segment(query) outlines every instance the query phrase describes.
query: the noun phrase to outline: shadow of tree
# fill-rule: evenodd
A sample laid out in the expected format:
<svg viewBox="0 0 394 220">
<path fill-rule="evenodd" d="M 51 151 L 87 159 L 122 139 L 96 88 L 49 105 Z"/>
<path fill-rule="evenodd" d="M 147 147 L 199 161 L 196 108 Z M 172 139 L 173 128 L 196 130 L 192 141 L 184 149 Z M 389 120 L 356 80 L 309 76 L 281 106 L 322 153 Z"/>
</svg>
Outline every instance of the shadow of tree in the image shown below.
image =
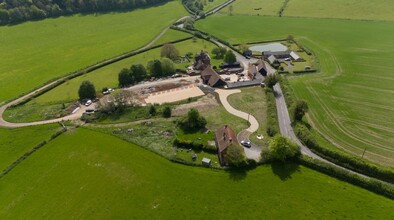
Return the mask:
<svg viewBox="0 0 394 220">
<path fill-rule="evenodd" d="M 283 163 L 275 162 L 271 164 L 271 166 L 273 173 L 277 176 L 283 181 L 285 181 L 291 179 L 292 174 L 296 172 L 300 172 L 299 164 L 290 162 L 286 163 Z"/>
<path fill-rule="evenodd" d="M 247 174 L 247 170 L 245 169 L 231 169 L 227 172 L 229 172 L 229 178 L 234 181 L 240 181 L 246 178 Z"/>
</svg>

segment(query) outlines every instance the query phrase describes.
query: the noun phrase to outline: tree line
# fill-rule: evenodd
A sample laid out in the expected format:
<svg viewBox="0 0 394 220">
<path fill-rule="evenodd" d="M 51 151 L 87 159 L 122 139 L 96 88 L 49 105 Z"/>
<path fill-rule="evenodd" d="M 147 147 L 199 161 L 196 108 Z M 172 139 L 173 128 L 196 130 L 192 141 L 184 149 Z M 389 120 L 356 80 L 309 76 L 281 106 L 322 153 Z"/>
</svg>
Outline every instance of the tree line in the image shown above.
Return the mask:
<svg viewBox="0 0 394 220">
<path fill-rule="evenodd" d="M 82 0 L 10 0 L 0 0 L 0 25 L 6 25 L 31 20 L 38 20 L 50 17 L 54 17 L 78 13 L 83 13 L 104 12 L 118 10 L 128 10 L 168 2 L 168 0 Z"/>
</svg>

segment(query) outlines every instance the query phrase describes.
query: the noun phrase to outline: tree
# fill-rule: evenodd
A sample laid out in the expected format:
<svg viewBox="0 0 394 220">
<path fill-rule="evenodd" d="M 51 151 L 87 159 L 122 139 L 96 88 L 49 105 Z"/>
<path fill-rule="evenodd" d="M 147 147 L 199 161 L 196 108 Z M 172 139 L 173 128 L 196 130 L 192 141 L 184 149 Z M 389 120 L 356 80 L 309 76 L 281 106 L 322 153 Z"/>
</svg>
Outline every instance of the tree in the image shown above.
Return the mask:
<svg viewBox="0 0 394 220">
<path fill-rule="evenodd" d="M 128 69 L 124 68 L 119 72 L 118 77 L 118 82 L 120 87 L 124 87 L 130 85 L 134 82 L 134 80 L 131 74 L 131 71 Z"/>
<path fill-rule="evenodd" d="M 227 160 L 230 166 L 239 168 L 240 167 L 247 165 L 246 159 L 243 148 L 240 145 L 236 144 L 231 144 L 227 149 L 225 157 Z"/>
<path fill-rule="evenodd" d="M 175 65 L 173 61 L 167 58 L 163 58 L 161 61 L 161 65 L 162 73 L 163 76 L 168 76 L 174 74 L 176 69 L 175 70 Z"/>
<path fill-rule="evenodd" d="M 189 30 L 193 30 L 194 28 L 194 19 L 193 19 L 190 17 L 184 20 L 184 28 Z"/>
<path fill-rule="evenodd" d="M 141 64 L 135 64 L 131 66 L 130 69 L 131 72 L 135 82 L 140 82 L 146 79 L 147 77 L 147 72 L 145 67 Z"/>
<path fill-rule="evenodd" d="M 193 108 L 191 109 L 190 109 L 185 117 L 180 120 L 180 124 L 183 129 L 188 130 L 195 130 L 199 129 L 204 128 L 207 122 L 206 119 L 199 114 L 198 110 L 197 110 Z"/>
<path fill-rule="evenodd" d="M 163 46 L 161 50 L 161 57 L 166 57 L 174 61 L 178 59 L 179 55 L 179 51 L 177 50 L 173 44 L 167 44 L 163 45 Z"/>
<path fill-rule="evenodd" d="M 309 108 L 307 102 L 303 100 L 298 100 L 295 104 L 293 112 L 294 120 L 297 121 L 301 121 L 306 112 L 308 112 Z"/>
<path fill-rule="evenodd" d="M 213 53 L 211 54 L 214 54 L 216 59 L 222 59 L 226 53 L 227 49 L 224 47 L 216 47 L 214 48 L 213 48 L 211 52 Z"/>
<path fill-rule="evenodd" d="M 157 112 L 156 109 L 157 108 L 153 105 L 151 105 L 149 109 L 149 113 L 151 116 L 155 116 Z"/>
<path fill-rule="evenodd" d="M 292 142 L 284 136 L 278 134 L 271 138 L 270 140 L 269 147 L 268 145 L 269 151 L 269 155 L 270 159 L 275 160 L 282 162 L 283 162 L 287 159 L 292 158 L 299 154 L 300 152 L 299 146 Z"/>
<path fill-rule="evenodd" d="M 151 77 L 161 77 L 162 75 L 162 68 L 161 61 L 156 59 L 154 60 L 152 60 L 148 62 L 147 67 L 147 68 L 149 72 Z"/>
<path fill-rule="evenodd" d="M 273 87 L 279 80 L 277 74 L 269 74 L 265 79 L 264 81 L 267 87 L 268 86 L 269 88 L 273 88 Z"/>
<path fill-rule="evenodd" d="M 83 81 L 82 84 L 81 84 L 78 92 L 80 100 L 87 99 L 92 99 L 96 98 L 96 93 L 94 85 L 89 81 Z"/>
<path fill-rule="evenodd" d="M 166 106 L 163 111 L 163 113 L 162 113 L 164 118 L 170 118 L 172 114 L 172 111 L 170 107 L 168 106 Z"/>
<path fill-rule="evenodd" d="M 225 63 L 232 64 L 236 62 L 236 57 L 234 53 L 232 52 L 234 51 L 228 50 L 227 50 L 226 54 L 225 52 L 224 61 Z"/>
</svg>

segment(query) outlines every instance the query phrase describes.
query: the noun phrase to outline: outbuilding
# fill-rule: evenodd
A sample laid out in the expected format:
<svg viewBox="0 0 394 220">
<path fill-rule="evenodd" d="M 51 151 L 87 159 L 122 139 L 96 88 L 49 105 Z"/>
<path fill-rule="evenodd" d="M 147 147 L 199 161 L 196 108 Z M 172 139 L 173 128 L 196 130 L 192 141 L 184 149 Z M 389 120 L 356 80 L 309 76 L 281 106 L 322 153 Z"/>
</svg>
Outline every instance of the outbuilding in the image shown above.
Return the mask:
<svg viewBox="0 0 394 220">
<path fill-rule="evenodd" d="M 204 157 L 202 160 L 202 165 L 206 167 L 210 167 L 211 165 L 211 159 L 207 158 Z"/>
</svg>

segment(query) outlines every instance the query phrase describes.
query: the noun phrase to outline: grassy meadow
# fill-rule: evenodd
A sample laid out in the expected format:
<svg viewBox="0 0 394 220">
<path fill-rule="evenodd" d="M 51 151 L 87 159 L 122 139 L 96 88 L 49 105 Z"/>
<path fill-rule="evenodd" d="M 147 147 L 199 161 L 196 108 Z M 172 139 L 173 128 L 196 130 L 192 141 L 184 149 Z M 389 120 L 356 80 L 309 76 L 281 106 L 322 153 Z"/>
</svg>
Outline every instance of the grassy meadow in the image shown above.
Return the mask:
<svg viewBox="0 0 394 220">
<path fill-rule="evenodd" d="M 40 218 L 57 219 L 79 218 L 84 219 L 118 219 L 122 218 L 161 219 L 185 218 L 190 219 L 212 218 L 231 219 L 247 218 L 252 219 L 262 218 L 275 219 L 291 217 L 295 219 L 319 218 L 324 219 L 340 218 L 363 219 L 391 219 L 393 215 L 394 202 L 388 199 L 301 166 L 291 164 L 284 166 L 263 166 L 247 172 L 231 172 L 186 166 L 174 163 L 132 144 L 126 142 L 112 136 L 84 129 L 78 129 L 64 134 L 35 153 L 4 177 L 0 179 L 0 219 L 36 219 Z"/>
<path fill-rule="evenodd" d="M 31 127 L 8 129 L 0 128 L 0 172 L 2 171 L 10 165 L 24 154 L 40 143 L 49 139 L 56 131 L 60 129 L 60 124 L 50 124 L 48 125 L 43 125 Z"/>
<path fill-rule="evenodd" d="M 205 12 L 209 11 L 222 4 L 228 1 L 229 0 L 211 0 L 213 1 L 206 0 L 208 1 L 203 1 L 204 3 L 204 10 Z"/>
<path fill-rule="evenodd" d="M 392 0 L 321 0 L 290 0 L 284 12 L 283 16 L 307 17 L 326 18 L 354 19 L 369 20 L 379 20 L 394 21 L 394 4 Z"/>
<path fill-rule="evenodd" d="M 197 23 L 198 28 L 233 43 L 284 38 L 290 34 L 296 37 L 298 41 L 314 51 L 317 55 L 321 73 L 290 78 L 290 82 L 299 98 L 307 100 L 310 108 L 309 116 L 314 127 L 328 140 L 337 147 L 361 156 L 362 152 L 366 149 L 365 157 L 371 160 L 394 167 L 394 92 L 394 64 L 390 61 L 394 59 L 394 45 L 392 39 L 394 39 L 394 22 L 361 21 L 349 20 L 270 17 L 227 16 L 214 16 Z M 253 31 L 250 31 L 249 25 L 255 27 Z"/>
<path fill-rule="evenodd" d="M 57 115 L 55 112 L 62 111 L 62 103 L 74 103 L 78 98 L 78 89 L 83 80 L 89 80 L 95 85 L 96 91 L 101 91 L 103 87 L 116 88 L 118 85 L 118 73 L 124 68 L 129 68 L 133 64 L 141 64 L 146 65 L 151 60 L 156 59 L 160 59 L 160 52 L 161 48 L 158 48 L 123 60 L 94 71 L 79 77 L 72 79 L 24 105 L 19 107 L 7 109 L 4 115 L 8 121 L 17 122 L 36 121 L 46 119 L 50 116 Z M 189 52 L 198 53 L 202 50 L 210 52 L 216 45 L 202 39 L 198 39 L 195 41 L 189 40 L 175 44 L 175 47 L 179 50 L 181 55 Z M 175 67 L 184 69 L 188 66 L 192 64 L 193 60 L 192 58 L 191 63 L 179 63 Z M 223 61 L 214 59 L 212 61 L 212 65 L 218 65 Z M 184 32 L 178 32 L 182 34 Z"/>
<path fill-rule="evenodd" d="M 0 95 L 0 104 L 4 101 L 14 98 L 33 89 L 48 81 L 97 62 L 144 46 L 152 40 L 166 27 L 187 13 L 179 1 L 172 1 L 163 5 L 121 13 L 113 13 L 69 16 L 32 22 L 27 22 L 17 25 L 0 27 L 0 87 L 2 91 Z"/>
<path fill-rule="evenodd" d="M 251 15 L 260 16 L 265 15 L 276 16 L 278 13 L 283 4 L 284 4 L 285 0 L 274 0 L 276 1 L 268 0 L 236 0 L 233 4 L 232 2 L 233 9 L 232 14 L 235 15 Z M 218 12 L 220 14 L 224 14 L 228 15 L 229 13 L 228 7 Z"/>
</svg>

